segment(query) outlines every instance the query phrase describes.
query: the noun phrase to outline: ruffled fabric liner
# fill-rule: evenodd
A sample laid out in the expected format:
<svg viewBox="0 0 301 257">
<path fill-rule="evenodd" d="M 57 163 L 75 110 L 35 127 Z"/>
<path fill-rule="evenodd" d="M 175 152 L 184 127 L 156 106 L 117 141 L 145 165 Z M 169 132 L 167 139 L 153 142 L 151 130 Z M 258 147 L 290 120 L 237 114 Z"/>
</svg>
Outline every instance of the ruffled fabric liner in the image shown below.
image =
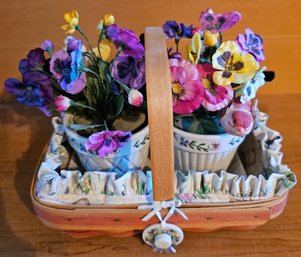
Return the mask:
<svg viewBox="0 0 301 257">
<path fill-rule="evenodd" d="M 44 162 L 40 166 L 37 176 L 36 187 L 36 195 L 42 201 L 48 203 L 86 205 L 143 204 L 152 202 L 152 188 L 151 171 L 144 172 L 140 171 L 130 171 L 118 178 L 116 173 L 109 172 L 89 171 L 82 174 L 78 169 L 76 162 L 63 145 L 64 139 L 63 128 L 57 117 L 53 121 L 55 132 L 52 137 Z M 267 164 L 265 176 L 261 175 L 257 176 L 251 175 L 246 175 L 241 169 L 231 173 L 224 171 L 217 173 L 210 173 L 207 171 L 175 171 L 175 179 L 174 183 L 175 197 L 179 199 L 183 202 L 192 203 L 223 203 L 237 201 L 251 201 L 269 199 L 275 196 L 283 194 L 293 187 L 297 182 L 295 174 L 285 165 L 281 164 L 283 155 L 280 151 L 282 138 L 279 133 L 266 127 L 267 114 L 261 113 L 260 126 L 253 132 L 256 138 L 261 143 L 262 154 Z M 239 158 L 235 157 L 232 167 L 240 167 L 241 165 Z M 59 174 L 56 170 L 60 170 Z"/>
</svg>

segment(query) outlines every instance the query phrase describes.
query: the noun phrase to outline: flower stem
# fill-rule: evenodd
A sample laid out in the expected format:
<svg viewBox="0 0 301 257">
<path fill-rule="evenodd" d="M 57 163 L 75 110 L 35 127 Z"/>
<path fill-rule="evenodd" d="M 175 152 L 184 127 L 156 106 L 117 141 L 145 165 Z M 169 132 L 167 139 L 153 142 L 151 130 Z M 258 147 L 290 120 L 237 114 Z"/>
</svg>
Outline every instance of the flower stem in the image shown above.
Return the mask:
<svg viewBox="0 0 301 257">
<path fill-rule="evenodd" d="M 219 31 L 220 42 L 220 46 L 222 43 L 222 39 L 223 41 L 222 35 L 221 31 L 220 33 Z"/>
<path fill-rule="evenodd" d="M 130 91 L 130 88 L 129 87 L 118 80 L 112 80 L 118 83 L 126 92 L 127 93 L 131 92 Z"/>
<path fill-rule="evenodd" d="M 104 126 L 107 132 L 108 131 L 109 131 L 106 120 L 104 120 Z"/>
<path fill-rule="evenodd" d="M 95 72 L 86 67 L 85 67 L 81 70 L 87 72 L 88 72 L 94 75 L 99 81 L 101 84 L 101 79 L 99 75 Z"/>
<path fill-rule="evenodd" d="M 179 44 L 180 40 L 175 39 L 176 47 L 176 52 L 179 52 Z"/>
<path fill-rule="evenodd" d="M 71 105 L 76 106 L 77 106 L 89 109 L 95 111 L 96 111 L 96 109 L 92 107 L 82 104 L 78 102 L 75 102 L 71 100 Z"/>
<path fill-rule="evenodd" d="M 110 66 L 109 70 L 111 75 L 112 75 L 112 68 L 115 61 L 118 56 L 122 50 L 122 47 L 119 47 L 117 50 L 116 54 L 113 59 L 110 65 Z"/>
<path fill-rule="evenodd" d="M 199 61 L 200 59 L 200 63 L 207 63 L 212 64 L 212 62 L 206 59 L 200 58 Z"/>
<path fill-rule="evenodd" d="M 84 31 L 83 33 L 78 25 L 74 28 L 84 37 L 84 38 L 87 42 L 91 52 L 93 56 L 97 59 L 97 58 L 94 52 L 89 40 L 85 34 L 84 35 Z"/>
</svg>

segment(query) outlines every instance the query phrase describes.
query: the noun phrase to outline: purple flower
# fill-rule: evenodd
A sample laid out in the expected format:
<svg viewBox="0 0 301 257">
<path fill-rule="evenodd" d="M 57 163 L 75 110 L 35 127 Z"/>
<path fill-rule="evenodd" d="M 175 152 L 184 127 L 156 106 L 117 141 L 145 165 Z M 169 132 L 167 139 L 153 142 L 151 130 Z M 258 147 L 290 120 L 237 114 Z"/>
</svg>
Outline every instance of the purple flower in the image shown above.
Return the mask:
<svg viewBox="0 0 301 257">
<path fill-rule="evenodd" d="M 118 39 L 117 38 L 118 34 L 123 30 L 116 24 L 112 24 L 114 25 L 111 25 L 107 27 L 107 31 L 106 32 L 108 37 L 114 42 Z"/>
<path fill-rule="evenodd" d="M 142 87 L 145 83 L 145 63 L 143 58 L 139 59 L 135 56 L 134 56 L 129 52 L 121 52 L 117 57 L 114 62 L 113 61 L 111 72 L 112 70 L 112 77 L 126 85 L 130 86 L 133 89 L 138 89 Z"/>
<path fill-rule="evenodd" d="M 178 59 L 176 60 L 181 61 L 182 59 L 182 54 L 179 52 L 172 52 L 172 50 L 174 49 L 170 48 L 168 50 L 168 58 L 171 59 Z"/>
<path fill-rule="evenodd" d="M 66 42 L 66 48 L 67 52 L 70 52 L 75 51 L 80 47 L 82 47 L 82 41 L 75 38 L 75 37 L 70 36 L 68 37 L 67 38 L 65 42 Z"/>
<path fill-rule="evenodd" d="M 82 44 L 80 40 L 77 49 L 70 52 L 66 52 L 63 50 L 57 51 L 52 57 L 50 63 L 50 69 L 53 74 L 56 78 L 60 84 L 61 88 L 65 91 L 71 94 L 76 94 L 82 91 L 86 84 L 86 76 L 85 72 L 80 71 L 84 65 L 83 61 L 83 57 L 81 49 L 82 49 Z"/>
<path fill-rule="evenodd" d="M 265 58 L 263 51 L 263 40 L 259 35 L 254 33 L 251 29 L 247 28 L 244 35 L 240 33 L 236 39 L 236 41 L 239 45 L 241 49 L 253 55 L 258 62 L 259 62 L 266 59 Z"/>
<path fill-rule="evenodd" d="M 177 40 L 179 40 L 184 37 L 185 38 L 191 38 L 192 36 L 192 32 L 193 26 L 191 25 L 188 27 L 187 27 L 182 23 L 180 23 L 180 26 L 176 21 L 172 20 L 168 20 L 162 27 L 164 32 L 167 38 L 174 38 Z"/>
<path fill-rule="evenodd" d="M 22 75 L 29 71 L 33 71 L 44 70 L 44 69 L 48 70 L 48 64 L 44 56 L 44 52 L 41 48 L 31 49 L 27 56 L 27 58 L 21 60 L 19 64 L 19 69 Z"/>
<path fill-rule="evenodd" d="M 114 24 L 107 27 L 107 34 L 110 39 L 112 40 L 116 47 L 116 48 L 120 48 L 123 50 L 127 50 L 131 51 L 132 55 L 134 55 L 139 58 L 143 56 L 144 54 L 144 49 L 143 45 L 139 42 L 139 38 L 137 36 L 133 31 L 126 29 L 122 30 L 118 25 Z"/>
<path fill-rule="evenodd" d="M 211 9 L 207 9 L 206 11 L 201 13 L 199 20 L 202 26 L 202 31 L 208 30 L 215 33 L 221 32 L 229 29 L 238 22 L 240 21 L 241 17 L 240 13 L 236 12 L 230 12 L 222 14 L 214 14 L 213 10 Z"/>
<path fill-rule="evenodd" d="M 48 113 L 46 106 L 53 102 L 53 90 L 50 79 L 44 74 L 39 72 L 33 72 L 29 71 L 24 74 L 22 81 L 12 78 L 7 79 L 4 83 L 6 91 L 16 96 L 18 101 L 29 106 L 37 106 L 42 111 L 46 114 Z"/>
<path fill-rule="evenodd" d="M 104 131 L 92 134 L 89 138 L 85 145 L 86 150 L 98 151 L 98 153 L 99 157 L 103 158 L 110 154 L 110 153 L 114 152 L 119 148 L 121 147 L 131 138 L 132 134 L 131 132 L 125 132 L 117 130 L 115 131 Z"/>
<path fill-rule="evenodd" d="M 54 46 L 52 42 L 48 40 L 45 40 L 41 45 L 40 47 L 41 49 L 50 53 L 52 53 L 52 52 L 54 48 Z"/>
</svg>

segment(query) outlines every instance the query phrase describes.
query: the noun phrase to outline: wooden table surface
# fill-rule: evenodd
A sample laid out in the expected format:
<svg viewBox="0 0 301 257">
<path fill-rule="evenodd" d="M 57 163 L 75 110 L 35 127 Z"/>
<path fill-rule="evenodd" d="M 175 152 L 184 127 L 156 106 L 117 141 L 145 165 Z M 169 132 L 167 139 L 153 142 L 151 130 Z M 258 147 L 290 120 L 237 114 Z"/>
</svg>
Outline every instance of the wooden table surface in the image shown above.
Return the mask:
<svg viewBox="0 0 301 257">
<path fill-rule="evenodd" d="M 113 238 L 104 236 L 87 239 L 73 239 L 62 233 L 45 227 L 36 217 L 31 204 L 29 190 L 32 177 L 41 152 L 48 140 L 52 131 L 49 120 L 36 110 L 24 107 L 13 101 L 0 105 L 0 186 L 1 190 L 0 197 L 0 257 L 29 257 L 37 256 L 41 257 L 56 256 L 154 256 L 152 250 L 141 241 L 140 237 L 120 238 Z M 248 256 L 257 257 L 269 256 L 278 257 L 301 257 L 301 184 L 298 185 L 291 191 L 286 209 L 282 215 L 253 231 L 244 232 L 228 231 L 218 231 L 206 233 L 185 233 L 184 243 L 177 247 L 177 256 L 213 256 L 239 256 L 244 257 Z M 301 95 L 284 95 L 260 96 L 260 108 L 270 115 L 269 123 L 270 127 L 280 131 L 284 137 L 283 145 L 284 163 L 288 164 L 297 175 L 301 173 L 301 125 L 300 121 L 301 117 L 300 107 Z"/>
<path fill-rule="evenodd" d="M 121 238 L 113 238 L 105 236 L 87 239 L 73 239 L 59 232 L 45 227 L 37 218 L 32 208 L 29 191 L 31 182 L 38 159 L 52 132 L 50 120 L 43 116 L 38 110 L 27 108 L 19 104 L 4 91 L 2 85 L 6 77 L 20 77 L 17 71 L 18 61 L 26 55 L 29 49 L 39 46 L 44 39 L 51 39 L 59 49 L 62 44 L 64 35 L 59 27 L 64 24 L 63 13 L 74 8 L 80 12 L 82 26 L 95 44 L 95 29 L 97 21 L 106 13 L 114 13 L 120 26 L 131 28 L 139 33 L 147 26 L 160 26 L 166 19 L 170 19 L 197 24 L 200 11 L 210 7 L 219 12 L 237 10 L 243 14 L 243 20 L 226 34 L 226 38 L 232 38 L 249 26 L 264 37 L 265 43 L 265 53 L 268 60 L 263 64 L 276 71 L 276 81 L 261 89 L 260 104 L 261 109 L 270 115 L 269 126 L 280 131 L 284 137 L 283 148 L 284 160 L 298 176 L 301 171 L 301 108 L 301 94 L 299 65 L 301 32 L 300 19 L 301 0 L 292 0 L 288 1 L 278 0 L 240 1 L 235 0 L 223 1 L 219 0 L 207 1 L 183 0 L 120 0 L 116 1 L 96 0 L 54 0 L 50 1 L 32 0 L 1 0 L 0 11 L 1 16 L 0 31 L 1 35 L 0 44 L 0 83 L 0 219 L 0 257 L 97 256 L 109 256 L 113 257 L 126 256 L 155 256 L 151 249 L 142 242 L 139 237 Z M 282 257 L 301 257 L 301 182 L 291 191 L 286 209 L 280 217 L 253 231 L 246 232 L 220 231 L 205 233 L 185 233 L 185 240 L 177 249 L 177 256 L 198 256 L 261 257 L 265 256 Z"/>
</svg>

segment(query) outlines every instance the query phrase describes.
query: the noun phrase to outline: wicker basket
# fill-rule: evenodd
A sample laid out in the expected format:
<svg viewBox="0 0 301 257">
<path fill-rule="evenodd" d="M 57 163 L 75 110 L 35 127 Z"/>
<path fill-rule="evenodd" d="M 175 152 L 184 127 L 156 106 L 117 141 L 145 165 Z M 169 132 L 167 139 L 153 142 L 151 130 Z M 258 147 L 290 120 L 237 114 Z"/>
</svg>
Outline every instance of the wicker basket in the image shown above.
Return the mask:
<svg viewBox="0 0 301 257">
<path fill-rule="evenodd" d="M 153 201 L 158 202 L 172 200 L 174 196 L 174 162 L 172 103 L 171 90 L 166 85 L 170 84 L 170 80 L 168 60 L 166 55 L 165 40 L 161 28 L 146 28 L 145 34 L 146 44 L 146 71 L 150 136 L 153 195 Z M 158 223 L 156 214 L 146 221 L 141 220 L 151 211 L 147 209 L 137 209 L 138 204 L 124 205 L 87 206 L 67 205 L 47 204 L 39 200 L 35 194 L 36 178 L 35 174 L 31 188 L 31 196 L 35 211 L 44 224 L 54 229 L 64 231 L 74 237 L 87 237 L 104 234 L 115 236 L 129 236 L 140 232 L 150 225 Z M 288 194 L 286 193 L 280 196 L 276 196 L 269 200 L 235 202 L 231 203 L 209 204 L 183 204 L 180 209 L 189 219 L 185 219 L 180 215 L 173 215 L 167 221 L 187 231 L 203 232 L 219 229 L 244 230 L 253 229 L 278 216 L 283 210 L 286 204 Z M 170 212 L 167 208 L 160 211 L 163 216 Z"/>
</svg>

